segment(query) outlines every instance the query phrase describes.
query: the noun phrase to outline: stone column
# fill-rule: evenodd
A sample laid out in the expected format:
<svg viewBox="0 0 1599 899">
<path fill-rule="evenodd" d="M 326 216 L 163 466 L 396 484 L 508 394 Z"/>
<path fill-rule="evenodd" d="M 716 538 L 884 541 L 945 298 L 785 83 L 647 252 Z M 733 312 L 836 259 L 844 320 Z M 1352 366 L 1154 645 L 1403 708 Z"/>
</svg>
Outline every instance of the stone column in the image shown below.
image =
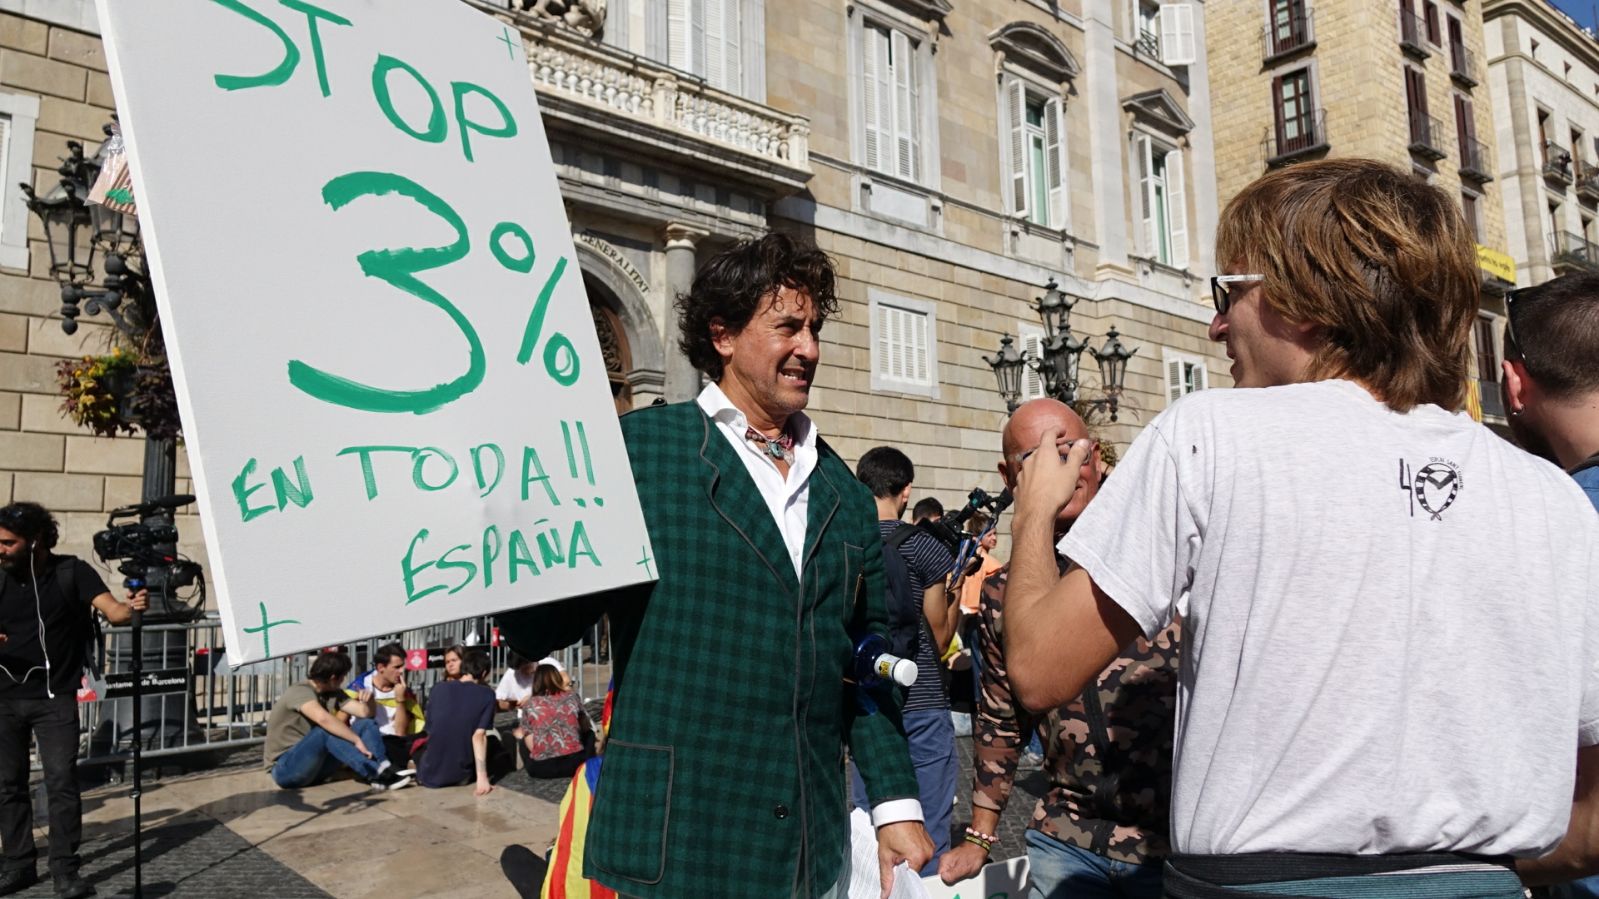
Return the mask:
<svg viewBox="0 0 1599 899">
<path fill-rule="evenodd" d="M 706 232 L 682 224 L 672 223 L 665 228 L 666 253 L 665 370 L 665 400 L 670 403 L 692 400 L 699 392 L 702 378 L 679 348 L 680 333 L 678 319 L 674 306 L 677 296 L 689 290 L 697 267 L 696 244 L 707 236 Z"/>
</svg>

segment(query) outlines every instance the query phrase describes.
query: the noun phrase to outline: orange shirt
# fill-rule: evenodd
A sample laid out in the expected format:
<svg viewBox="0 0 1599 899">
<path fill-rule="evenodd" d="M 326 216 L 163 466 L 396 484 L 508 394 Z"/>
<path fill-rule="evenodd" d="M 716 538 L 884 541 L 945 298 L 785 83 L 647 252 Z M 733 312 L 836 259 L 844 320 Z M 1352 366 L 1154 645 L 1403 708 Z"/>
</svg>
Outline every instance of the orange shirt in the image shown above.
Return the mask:
<svg viewBox="0 0 1599 899">
<path fill-rule="evenodd" d="M 959 602 L 963 611 L 970 614 L 977 613 L 980 602 L 982 585 L 985 580 L 1005 564 L 991 553 L 981 553 L 982 562 L 978 571 L 963 583 Z"/>
</svg>

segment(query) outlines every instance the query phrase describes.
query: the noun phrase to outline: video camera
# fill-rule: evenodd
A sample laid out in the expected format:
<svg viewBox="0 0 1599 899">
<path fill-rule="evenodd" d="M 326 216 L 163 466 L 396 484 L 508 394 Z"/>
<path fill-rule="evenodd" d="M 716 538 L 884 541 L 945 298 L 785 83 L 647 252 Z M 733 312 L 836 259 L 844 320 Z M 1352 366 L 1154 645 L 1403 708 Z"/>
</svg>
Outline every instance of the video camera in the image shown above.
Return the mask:
<svg viewBox="0 0 1599 899">
<path fill-rule="evenodd" d="M 993 522 L 1012 503 L 1013 498 L 1008 488 L 1001 491 L 997 496 L 991 495 L 981 488 L 974 488 L 969 495 L 967 502 L 961 509 L 946 513 L 937 521 L 925 520 L 916 525 L 937 539 L 958 561 L 971 554 L 961 545 L 972 537 L 963 531 L 966 521 L 979 511 L 986 511 Z"/>
<path fill-rule="evenodd" d="M 130 589 L 148 589 L 150 604 L 146 617 L 167 621 L 191 620 L 203 613 L 204 579 L 201 565 L 176 554 L 178 531 L 170 519 L 171 510 L 193 503 L 196 497 L 185 494 L 162 497 L 149 502 L 117 508 L 110 513 L 105 529 L 92 536 L 95 553 L 105 563 L 120 560 L 117 569 Z M 197 593 L 187 601 L 175 595 L 176 589 L 199 585 Z M 123 520 L 138 517 L 136 523 Z"/>
</svg>

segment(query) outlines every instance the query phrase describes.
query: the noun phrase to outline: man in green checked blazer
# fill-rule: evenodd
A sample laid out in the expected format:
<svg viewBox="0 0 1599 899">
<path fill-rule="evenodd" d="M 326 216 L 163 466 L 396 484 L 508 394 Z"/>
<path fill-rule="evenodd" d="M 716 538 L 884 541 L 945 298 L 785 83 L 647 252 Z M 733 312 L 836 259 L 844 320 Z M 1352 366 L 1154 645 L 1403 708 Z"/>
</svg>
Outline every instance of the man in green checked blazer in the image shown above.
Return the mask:
<svg viewBox="0 0 1599 899">
<path fill-rule="evenodd" d="M 885 893 L 897 861 L 919 869 L 932 854 L 899 713 L 899 696 L 891 689 L 873 690 L 874 712 L 860 712 L 850 674 L 855 638 L 887 629 L 886 595 L 874 501 L 803 413 L 818 361 L 820 326 L 837 308 L 831 262 L 824 253 L 776 234 L 735 246 L 707 262 L 677 305 L 685 354 L 712 381 L 694 402 L 640 409 L 623 417 L 622 428 L 656 558 L 658 582 L 500 615 L 501 631 L 518 652 L 533 658 L 572 642 L 605 611 L 610 613 L 615 675 L 612 721 L 586 842 L 585 875 L 629 897 L 844 897 L 849 840 L 843 756 L 847 746 L 861 770 L 871 802 Z"/>
</svg>

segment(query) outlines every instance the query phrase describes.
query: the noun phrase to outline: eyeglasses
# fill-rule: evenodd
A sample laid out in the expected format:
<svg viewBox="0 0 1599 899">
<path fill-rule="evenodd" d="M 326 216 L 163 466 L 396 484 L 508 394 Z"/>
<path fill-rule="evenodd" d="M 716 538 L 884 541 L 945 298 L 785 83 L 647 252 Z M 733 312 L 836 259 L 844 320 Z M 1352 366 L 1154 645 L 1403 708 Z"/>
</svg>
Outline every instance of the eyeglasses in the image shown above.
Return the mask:
<svg viewBox="0 0 1599 899">
<path fill-rule="evenodd" d="M 1066 461 L 1070 450 L 1079 443 L 1095 443 L 1094 439 L 1085 437 L 1069 440 L 1057 445 L 1059 449 L 1059 456 L 1062 461 Z M 1014 457 L 1014 465 L 1020 466 L 1037 450 L 1029 450 Z M 1087 465 L 1087 460 L 1083 463 Z"/>
<path fill-rule="evenodd" d="M 1527 360 L 1527 356 L 1524 348 L 1516 336 L 1515 330 L 1516 306 L 1515 302 L 1520 295 L 1530 288 L 1523 288 L 1510 291 L 1505 295 L 1506 324 L 1505 329 L 1505 355 L 1516 354 L 1524 364 Z"/>
<path fill-rule="evenodd" d="M 1265 280 L 1265 276 L 1258 274 L 1239 274 L 1237 275 L 1215 275 L 1210 278 L 1210 284 L 1214 304 L 1219 314 L 1226 314 L 1231 306 L 1231 284 L 1261 282 Z"/>
</svg>

